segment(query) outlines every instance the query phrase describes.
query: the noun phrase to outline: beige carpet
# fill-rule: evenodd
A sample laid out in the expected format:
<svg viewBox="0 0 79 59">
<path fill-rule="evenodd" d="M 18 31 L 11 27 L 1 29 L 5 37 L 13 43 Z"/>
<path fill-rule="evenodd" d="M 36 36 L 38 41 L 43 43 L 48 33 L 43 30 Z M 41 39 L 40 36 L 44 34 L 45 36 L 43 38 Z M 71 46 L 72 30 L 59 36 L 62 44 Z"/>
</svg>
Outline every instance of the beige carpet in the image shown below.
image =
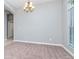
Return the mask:
<svg viewBox="0 0 79 59">
<path fill-rule="evenodd" d="M 36 44 L 38 45 L 34 44 L 30 44 L 26 43 L 28 44 L 25 43 L 15 42 L 6 46 L 5 47 L 5 52 L 4 57 L 5 55 L 4 59 L 72 59 L 74 58 L 70 56 L 63 48 L 54 46 L 44 45 L 40 45 Z"/>
</svg>

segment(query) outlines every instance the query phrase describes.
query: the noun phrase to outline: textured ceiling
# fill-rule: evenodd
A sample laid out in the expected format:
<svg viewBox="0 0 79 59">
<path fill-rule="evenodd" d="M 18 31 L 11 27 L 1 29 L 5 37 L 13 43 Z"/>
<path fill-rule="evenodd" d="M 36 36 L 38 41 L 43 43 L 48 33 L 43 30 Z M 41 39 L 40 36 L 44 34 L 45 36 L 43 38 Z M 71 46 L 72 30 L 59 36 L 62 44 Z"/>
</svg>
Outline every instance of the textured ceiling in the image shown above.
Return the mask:
<svg viewBox="0 0 79 59">
<path fill-rule="evenodd" d="M 11 8 L 15 9 L 15 10 L 23 7 L 26 1 L 27 3 L 28 0 L 4 0 L 4 2 L 6 2 L 9 6 L 10 4 Z M 35 4 L 39 4 L 49 2 L 54 1 L 56 0 L 29 0 L 32 1 L 34 5 Z"/>
</svg>

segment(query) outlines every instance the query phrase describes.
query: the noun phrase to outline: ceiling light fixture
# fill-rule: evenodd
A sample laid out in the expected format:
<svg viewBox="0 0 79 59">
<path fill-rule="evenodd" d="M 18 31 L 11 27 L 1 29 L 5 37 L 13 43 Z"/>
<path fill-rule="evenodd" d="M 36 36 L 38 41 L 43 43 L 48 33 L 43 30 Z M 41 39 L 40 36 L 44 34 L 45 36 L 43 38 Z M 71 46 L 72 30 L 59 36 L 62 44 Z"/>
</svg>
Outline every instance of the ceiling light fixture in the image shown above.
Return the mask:
<svg viewBox="0 0 79 59">
<path fill-rule="evenodd" d="M 30 0 L 28 0 L 28 3 L 27 1 L 24 7 L 24 11 L 28 12 L 32 12 L 34 9 L 35 8 Z"/>
</svg>

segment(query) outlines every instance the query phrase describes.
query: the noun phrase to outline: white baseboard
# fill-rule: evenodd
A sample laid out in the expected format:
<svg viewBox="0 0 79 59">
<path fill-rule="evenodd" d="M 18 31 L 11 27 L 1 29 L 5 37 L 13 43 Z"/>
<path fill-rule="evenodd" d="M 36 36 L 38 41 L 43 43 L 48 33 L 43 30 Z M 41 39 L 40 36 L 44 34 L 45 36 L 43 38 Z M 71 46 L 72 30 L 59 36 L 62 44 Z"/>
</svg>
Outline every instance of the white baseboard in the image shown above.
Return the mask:
<svg viewBox="0 0 79 59">
<path fill-rule="evenodd" d="M 73 58 L 74 56 L 75 55 L 64 46 L 62 46 Z"/>
<path fill-rule="evenodd" d="M 55 46 L 59 46 L 63 48 L 73 57 L 75 55 L 67 49 L 64 45 L 60 44 L 55 44 L 49 43 L 39 42 L 27 41 L 17 40 L 13 40 L 16 42 L 20 42 L 29 43 L 38 44 L 49 45 Z"/>
<path fill-rule="evenodd" d="M 17 42 L 21 42 L 28 43 L 39 44 L 47 45 L 58 46 L 64 46 L 61 44 L 55 44 L 42 42 L 39 42 L 27 41 L 15 40 L 13 41 Z"/>
</svg>

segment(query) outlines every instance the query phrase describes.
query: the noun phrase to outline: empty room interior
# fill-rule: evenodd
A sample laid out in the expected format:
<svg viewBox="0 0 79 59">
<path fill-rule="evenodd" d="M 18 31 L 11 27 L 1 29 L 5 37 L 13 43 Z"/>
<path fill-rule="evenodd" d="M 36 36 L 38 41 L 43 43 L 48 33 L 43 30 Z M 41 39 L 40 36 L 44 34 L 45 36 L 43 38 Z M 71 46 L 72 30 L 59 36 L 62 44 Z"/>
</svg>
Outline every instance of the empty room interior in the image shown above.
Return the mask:
<svg viewBox="0 0 79 59">
<path fill-rule="evenodd" d="M 74 59 L 74 0 L 4 0 L 4 43 L 5 41 L 4 50 L 4 59 Z"/>
</svg>

